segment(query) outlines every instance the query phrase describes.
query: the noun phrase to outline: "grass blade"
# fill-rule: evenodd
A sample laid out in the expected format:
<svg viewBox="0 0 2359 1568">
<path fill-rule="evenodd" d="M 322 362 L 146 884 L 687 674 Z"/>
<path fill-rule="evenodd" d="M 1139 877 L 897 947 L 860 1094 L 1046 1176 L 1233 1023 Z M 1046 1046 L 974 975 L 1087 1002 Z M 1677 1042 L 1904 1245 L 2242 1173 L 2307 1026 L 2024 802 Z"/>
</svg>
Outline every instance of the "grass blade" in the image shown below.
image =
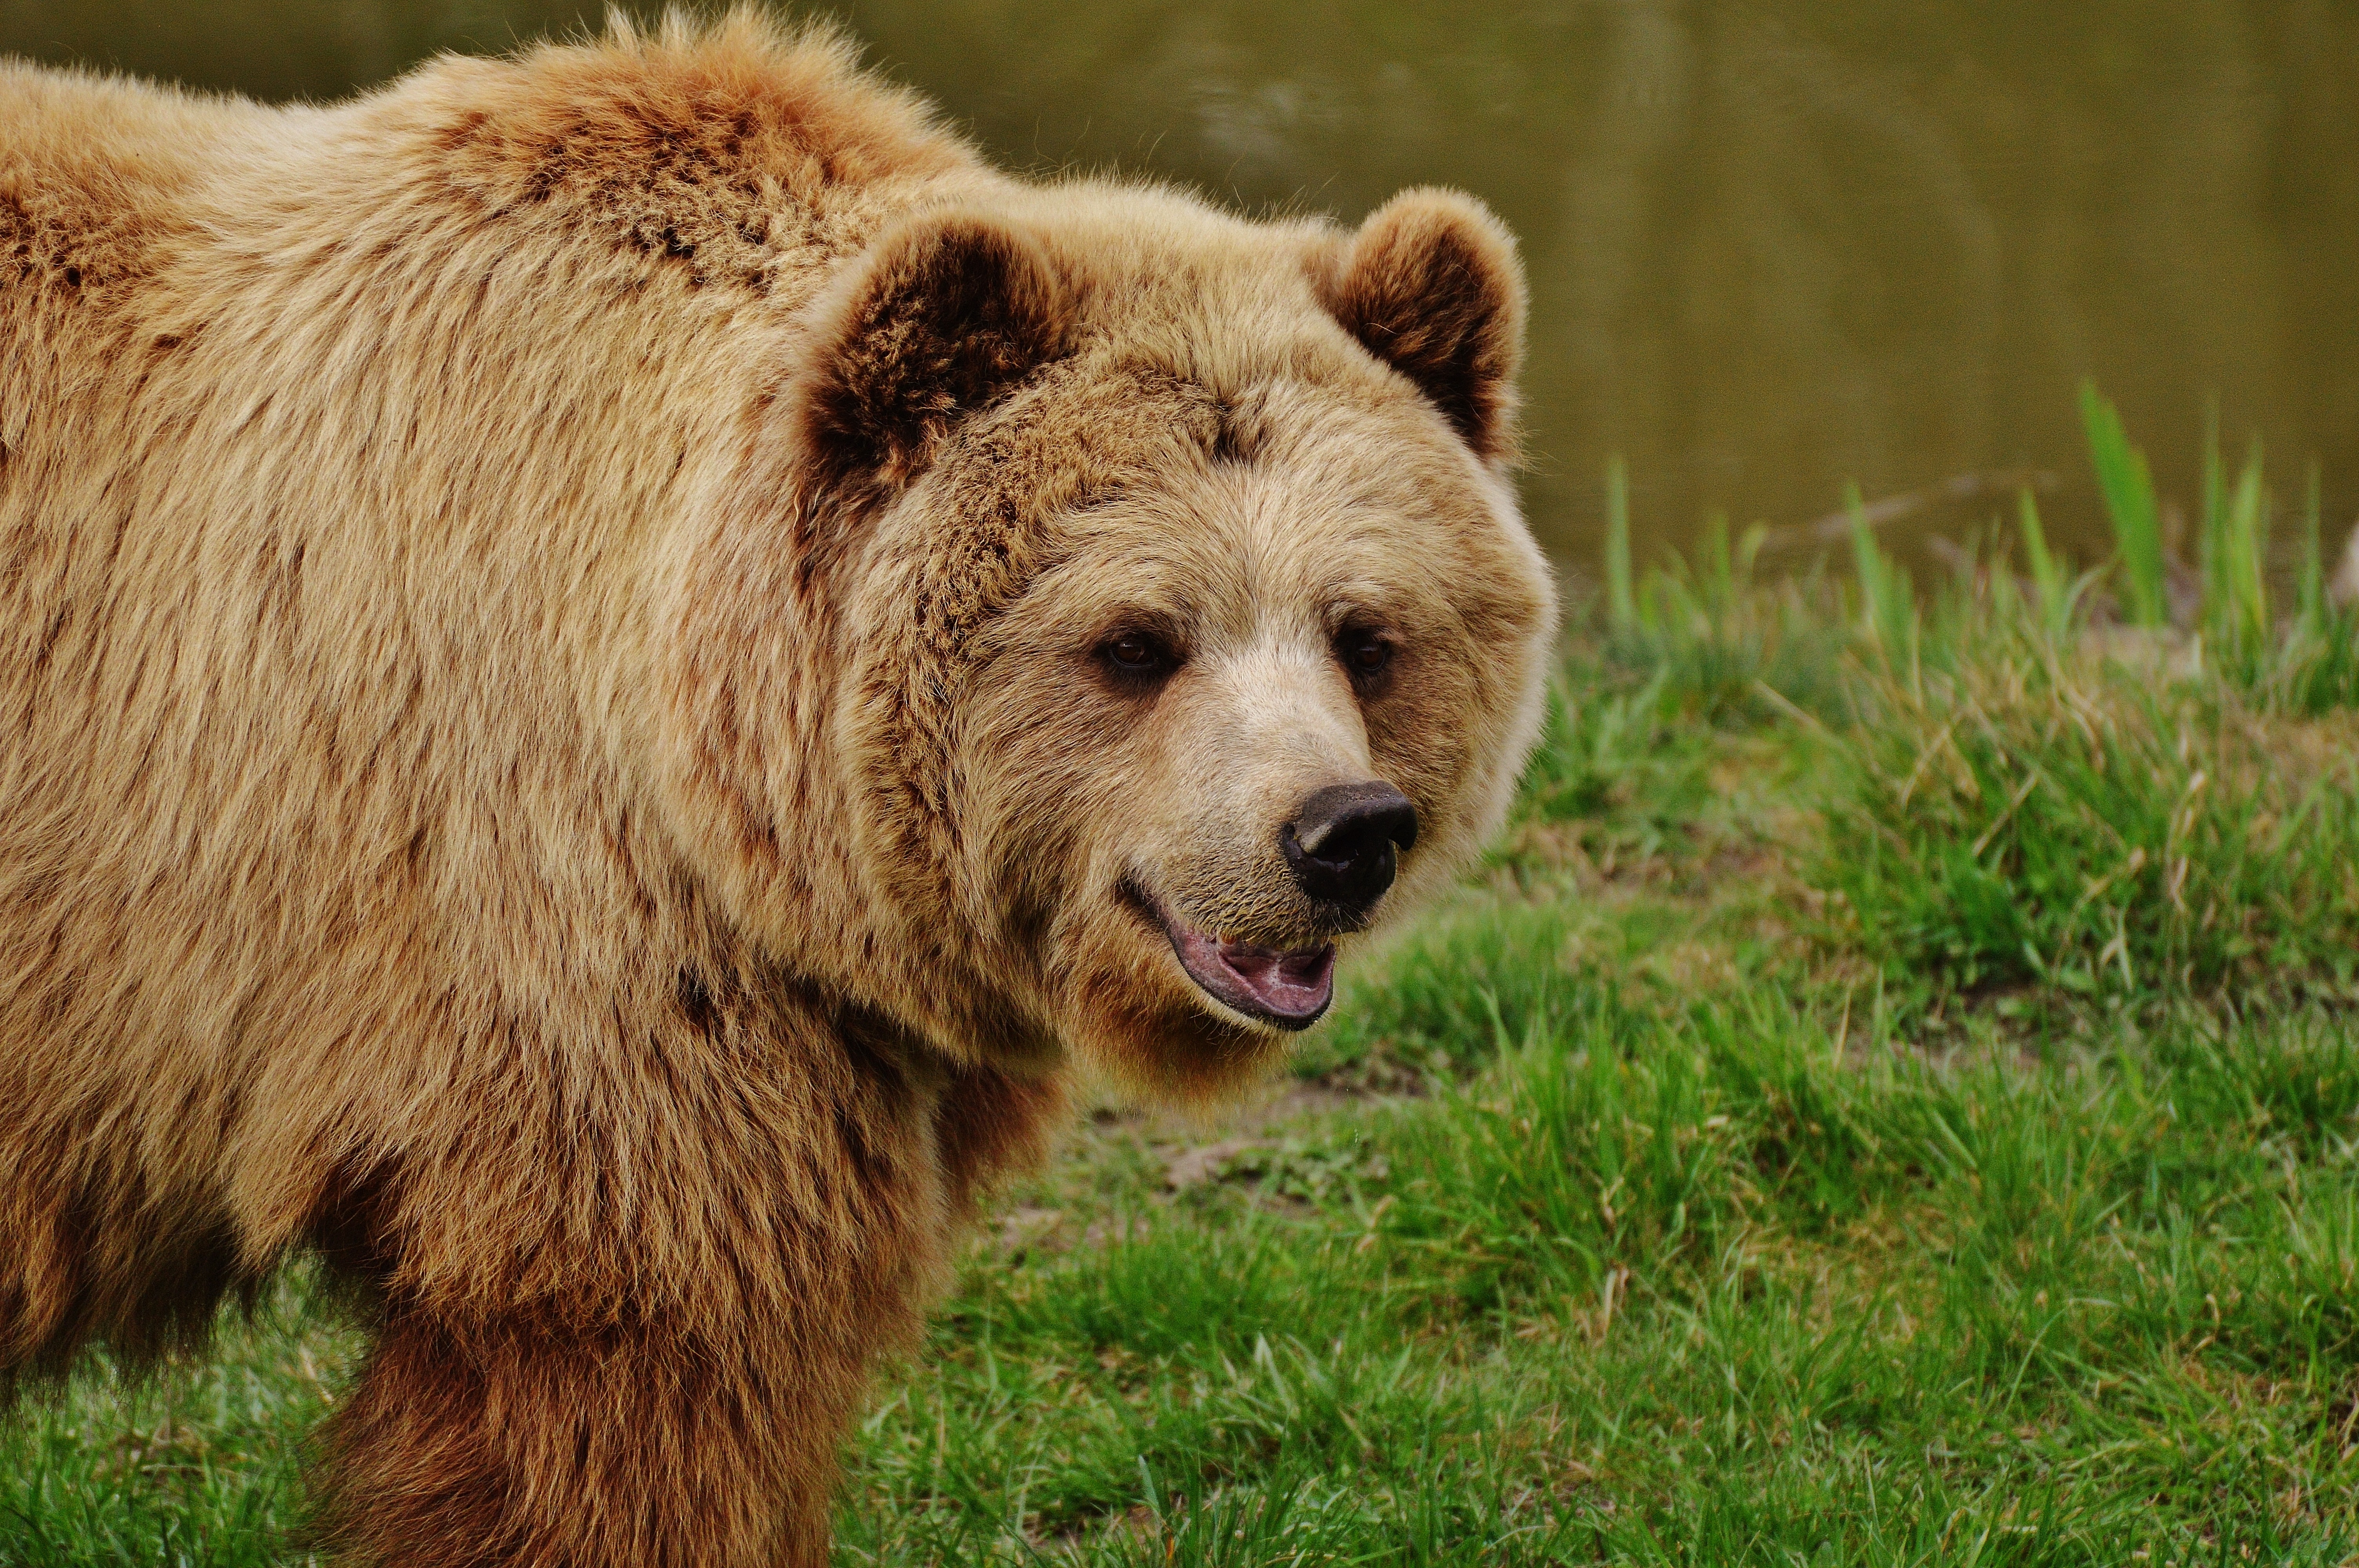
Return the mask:
<svg viewBox="0 0 2359 1568">
<path fill-rule="evenodd" d="M 2147 458 L 2129 442 L 2116 407 L 2101 395 L 2093 381 L 2084 381 L 2081 392 L 2082 409 L 2093 466 L 2116 541 L 2130 621 L 2140 626 L 2161 626 L 2168 622 L 2168 602 L 2158 509 Z"/>
<path fill-rule="evenodd" d="M 2066 568 L 2049 549 L 2034 494 L 2027 487 L 2018 493 L 2018 523 L 2038 600 L 2041 624 L 2050 640 L 2060 640 L 2068 634 L 2075 597 L 2070 585 Z"/>
<path fill-rule="evenodd" d="M 2315 459 L 2308 468 L 2303 519 L 2303 557 L 2297 586 L 2299 622 L 2306 635 L 2316 636 L 2327 621 L 2327 593 L 2322 550 L 2321 473 Z"/>
<path fill-rule="evenodd" d="M 1605 552 L 1608 589 L 1609 625 L 1616 633 L 1627 633 L 1636 627 L 1638 620 L 1631 557 L 1627 471 L 1624 460 L 1617 454 L 1607 460 L 1607 526 Z"/>
<path fill-rule="evenodd" d="M 1852 546 L 1862 598 L 1862 629 L 1889 660 L 1909 657 L 1915 608 L 1912 587 L 1905 571 L 1882 551 L 1875 539 L 1857 484 L 1846 485 L 1843 505 L 1850 517 Z"/>
<path fill-rule="evenodd" d="M 2257 655 L 2267 643 L 2270 628 L 2265 572 L 2268 529 L 2268 512 L 2260 445 L 2256 440 L 2229 503 L 2219 566 L 2225 580 L 2223 599 L 2232 633 L 2229 644 L 2248 657 Z"/>
<path fill-rule="evenodd" d="M 2201 464 L 2202 508 L 2199 537 L 2199 568 L 2203 592 L 2201 625 L 2206 637 L 2226 646 L 2233 617 L 2229 608 L 2228 585 L 2223 564 L 2228 550 L 2229 505 L 2220 447 L 2218 403 L 2216 397 L 2207 402 Z"/>
</svg>

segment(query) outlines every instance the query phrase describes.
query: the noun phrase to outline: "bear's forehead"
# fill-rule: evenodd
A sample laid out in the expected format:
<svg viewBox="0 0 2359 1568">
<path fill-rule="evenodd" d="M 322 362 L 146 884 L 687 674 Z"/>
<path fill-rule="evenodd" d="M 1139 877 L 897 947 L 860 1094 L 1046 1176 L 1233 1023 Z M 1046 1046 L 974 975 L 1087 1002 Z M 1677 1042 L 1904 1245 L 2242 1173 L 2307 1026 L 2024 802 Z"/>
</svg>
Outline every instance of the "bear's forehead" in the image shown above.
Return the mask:
<svg viewBox="0 0 2359 1568">
<path fill-rule="evenodd" d="M 1474 460 L 1430 404 L 1408 383 L 1341 337 L 1322 317 L 1256 337 L 1213 317 L 1193 323 L 1187 334 L 1141 346 L 1136 341 L 1103 343 L 1054 369 L 1006 413 L 1005 425 L 984 440 L 992 468 L 1003 474 L 1011 456 L 1041 477 L 1086 474 L 1093 497 L 1108 491 L 1234 495 L 1238 475 L 1299 485 L 1342 503 L 1389 510 L 1454 510 L 1453 502 L 1473 494 Z M 1216 354 L 1206 346 L 1230 336 L 1252 340 Z M 962 486 L 989 478 L 971 469 L 954 477 Z"/>
<path fill-rule="evenodd" d="M 1277 464 L 1216 465 L 1164 489 L 1133 492 L 1060 519 L 1049 564 L 1024 598 L 1037 618 L 1085 630 L 1088 622 L 1144 615 L 1163 619 L 1176 630 L 1242 638 L 1277 629 L 1324 638 L 1354 613 L 1419 621 L 1442 610 L 1452 561 L 1468 562 L 1464 543 L 1475 524 L 1462 506 L 1400 483 L 1339 489 L 1315 470 Z"/>
<path fill-rule="evenodd" d="M 1090 635 L 1101 622 L 1147 614 L 1223 640 L 1287 629 L 1323 636 L 1356 610 L 1417 624 L 1459 620 L 1451 598 L 1498 570 L 1514 502 L 1421 393 L 1345 335 L 1304 287 L 1299 297 L 1207 296 L 1158 319 L 1134 299 L 1130 319 L 1101 325 L 1094 341 L 1041 373 L 1027 391 L 962 434 L 928 485 L 920 528 L 1003 535 L 1024 566 L 1006 610 L 1052 641 Z M 1003 624 L 1000 634 L 1029 642 L 1029 630 Z"/>
</svg>

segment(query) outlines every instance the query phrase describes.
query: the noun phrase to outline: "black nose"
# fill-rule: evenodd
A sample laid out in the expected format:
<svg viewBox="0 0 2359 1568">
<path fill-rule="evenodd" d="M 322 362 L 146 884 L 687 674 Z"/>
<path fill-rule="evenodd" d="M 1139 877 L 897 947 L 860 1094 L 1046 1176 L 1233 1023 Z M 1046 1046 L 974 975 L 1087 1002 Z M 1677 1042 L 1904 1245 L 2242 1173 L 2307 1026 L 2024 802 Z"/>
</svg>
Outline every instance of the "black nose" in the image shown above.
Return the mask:
<svg viewBox="0 0 2359 1568">
<path fill-rule="evenodd" d="M 1388 784 L 1372 782 L 1324 787 L 1305 799 L 1280 836 L 1283 853 L 1297 883 L 1314 900 L 1343 907 L 1355 915 L 1366 912 L 1390 885 L 1396 873 L 1396 845 L 1404 850 L 1414 846 L 1418 829 L 1416 809 L 1408 798 Z"/>
</svg>

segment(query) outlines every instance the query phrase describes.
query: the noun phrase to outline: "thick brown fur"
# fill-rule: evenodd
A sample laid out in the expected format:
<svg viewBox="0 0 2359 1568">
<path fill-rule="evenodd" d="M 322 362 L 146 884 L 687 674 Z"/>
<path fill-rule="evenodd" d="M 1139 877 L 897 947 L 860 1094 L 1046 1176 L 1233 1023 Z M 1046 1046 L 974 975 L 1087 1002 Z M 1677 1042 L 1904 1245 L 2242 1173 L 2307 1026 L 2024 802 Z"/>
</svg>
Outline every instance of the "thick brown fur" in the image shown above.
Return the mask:
<svg viewBox="0 0 2359 1568">
<path fill-rule="evenodd" d="M 1533 729 L 1552 603 L 1505 476 L 1523 295 L 1510 241 L 1465 197 L 1412 192 L 1361 230 L 1242 222 L 1174 192 L 1087 180 L 1038 187 L 993 172 L 913 99 L 857 72 L 842 43 L 739 16 L 493 59 L 446 59 L 348 104 L 285 110 L 0 62 L 0 1377 L 50 1375 L 94 1336 L 133 1352 L 201 1333 L 218 1301 L 308 1248 L 361 1288 L 376 1346 L 328 1437 L 327 1530 L 355 1561 L 408 1565 L 822 1563 L 837 1443 L 872 1355 L 909 1336 L 951 1227 L 993 1175 L 1035 1152 L 1077 1057 L 1162 1094 L 1212 1094 L 1268 1063 L 1279 1036 L 1196 990 L 1137 901 L 1277 946 L 1350 938 L 1288 890 L 1272 837 L 1293 801 L 1334 777 L 1383 777 L 1409 795 L 1423 827 L 1385 913 L 1438 885 L 1495 823 Z M 1107 674 L 1105 636 L 1144 624 L 1181 660 L 1153 689 Z M 1332 649 L 1364 625 L 1397 650 L 1384 676 L 1353 684 Z"/>
</svg>

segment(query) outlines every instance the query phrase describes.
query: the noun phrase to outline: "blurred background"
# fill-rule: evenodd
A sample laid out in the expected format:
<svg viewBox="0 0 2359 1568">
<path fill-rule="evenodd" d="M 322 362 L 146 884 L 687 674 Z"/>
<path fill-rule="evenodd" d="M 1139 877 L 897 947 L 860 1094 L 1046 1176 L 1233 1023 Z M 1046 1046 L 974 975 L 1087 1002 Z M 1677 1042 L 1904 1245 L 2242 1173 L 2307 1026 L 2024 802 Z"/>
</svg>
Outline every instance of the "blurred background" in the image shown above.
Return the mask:
<svg viewBox="0 0 2359 1568">
<path fill-rule="evenodd" d="M 2278 477 L 2318 464 L 2332 541 L 2359 507 L 2359 6 L 2339 0 L 1603 0 L 1266 4 L 1260 0 L 845 0 L 833 5 L 886 71 L 931 93 L 1005 161 L 1033 170 L 1114 168 L 1177 178 L 1244 209 L 1311 208 L 1353 221 L 1403 184 L 1448 182 L 1485 197 L 1523 236 L 1534 295 L 1527 502 L 1542 539 L 1577 574 L 1594 564 L 1609 455 L 1626 460 L 1639 556 L 1689 546 L 1715 511 L 1735 524 L 1801 524 L 1832 512 L 1851 480 L 1871 499 L 1932 491 L 1886 534 L 1905 557 L 1996 516 L 2013 483 L 2044 474 L 2051 531 L 2086 562 L 2108 548 L 2074 398 L 2085 376 L 2117 401 L 2165 495 L 2192 503 L 2206 406 L 2215 401 L 2233 459 L 2258 436 Z M 602 7 L 562 0 L 0 0 L 0 49 L 265 97 L 328 99 L 380 82 L 439 49 L 489 51 L 594 22 Z"/>
</svg>

